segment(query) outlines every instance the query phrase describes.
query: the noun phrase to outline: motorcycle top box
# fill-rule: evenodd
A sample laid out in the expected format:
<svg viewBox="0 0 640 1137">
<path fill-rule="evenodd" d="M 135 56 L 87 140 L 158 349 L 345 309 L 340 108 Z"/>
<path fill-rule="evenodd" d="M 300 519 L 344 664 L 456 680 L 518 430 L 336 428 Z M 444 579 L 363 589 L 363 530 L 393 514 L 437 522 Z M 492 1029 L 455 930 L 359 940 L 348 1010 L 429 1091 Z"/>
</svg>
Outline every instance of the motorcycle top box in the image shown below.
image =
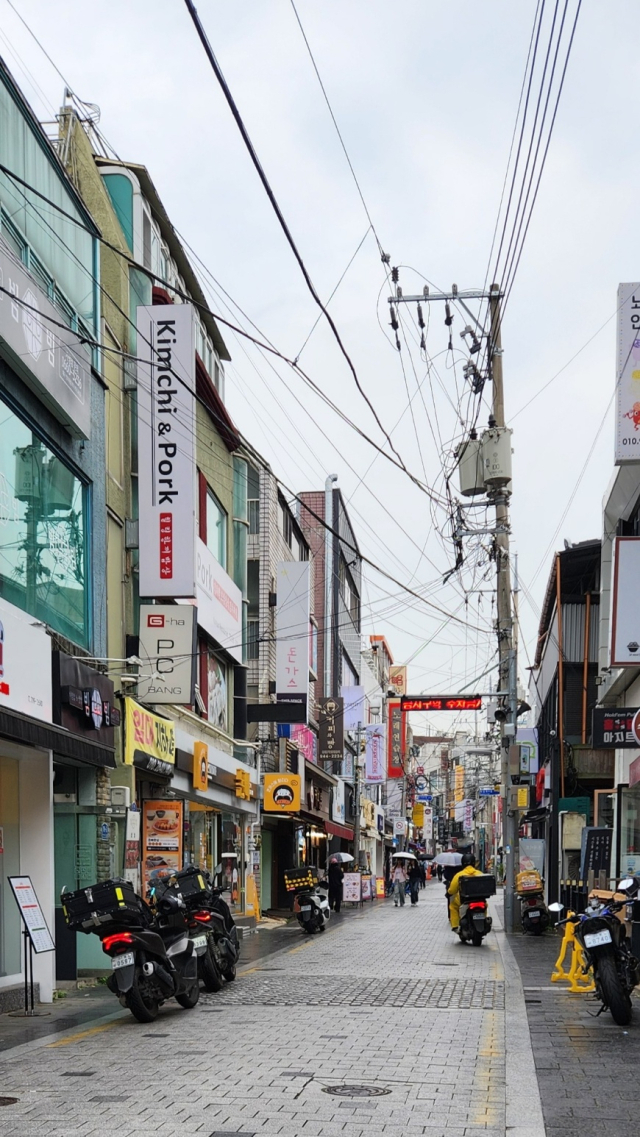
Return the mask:
<svg viewBox="0 0 640 1137">
<path fill-rule="evenodd" d="M 489 874 L 484 874 L 480 875 L 470 876 L 461 875 L 459 880 L 460 890 L 460 899 L 462 903 L 466 903 L 471 900 L 487 899 L 496 894 L 496 881 L 494 876 Z"/>
<path fill-rule="evenodd" d="M 174 874 L 173 878 L 177 883 L 179 889 L 185 901 L 192 907 L 194 903 L 203 903 L 211 898 L 211 890 L 203 874 L 192 865 Z"/>
<path fill-rule="evenodd" d="M 298 892 L 308 888 L 312 888 L 318 881 L 319 877 L 318 870 L 313 866 L 304 866 L 304 867 L 285 870 L 284 875 L 285 887 L 288 892 Z"/>
<path fill-rule="evenodd" d="M 77 931 L 88 932 L 111 923 L 122 925 L 149 927 L 154 918 L 147 904 L 135 892 L 131 883 L 120 878 L 97 883 L 89 887 L 71 892 L 63 892 L 61 896 L 62 907 L 66 922 L 71 929 Z"/>
</svg>

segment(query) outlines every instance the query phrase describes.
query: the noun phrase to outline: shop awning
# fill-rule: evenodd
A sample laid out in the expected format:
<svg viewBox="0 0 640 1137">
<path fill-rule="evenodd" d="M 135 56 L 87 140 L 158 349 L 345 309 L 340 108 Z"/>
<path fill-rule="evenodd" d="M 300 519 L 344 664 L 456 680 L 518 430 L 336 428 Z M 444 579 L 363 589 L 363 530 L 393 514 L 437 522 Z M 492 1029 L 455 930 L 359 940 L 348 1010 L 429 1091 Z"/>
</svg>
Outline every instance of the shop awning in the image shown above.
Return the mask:
<svg viewBox="0 0 640 1137">
<path fill-rule="evenodd" d="M 327 820 L 325 823 L 325 829 L 328 834 L 342 838 L 348 841 L 354 841 L 354 836 L 353 829 L 343 825 L 338 824 L 332 821 Z"/>
<path fill-rule="evenodd" d="M 23 715 L 4 707 L 0 711 L 0 735 L 17 743 L 45 750 L 51 750 L 59 757 L 95 766 L 115 768 L 116 764 L 114 749 L 105 745 L 88 741 L 86 735 L 81 736 L 55 724 L 47 723 Z"/>
</svg>

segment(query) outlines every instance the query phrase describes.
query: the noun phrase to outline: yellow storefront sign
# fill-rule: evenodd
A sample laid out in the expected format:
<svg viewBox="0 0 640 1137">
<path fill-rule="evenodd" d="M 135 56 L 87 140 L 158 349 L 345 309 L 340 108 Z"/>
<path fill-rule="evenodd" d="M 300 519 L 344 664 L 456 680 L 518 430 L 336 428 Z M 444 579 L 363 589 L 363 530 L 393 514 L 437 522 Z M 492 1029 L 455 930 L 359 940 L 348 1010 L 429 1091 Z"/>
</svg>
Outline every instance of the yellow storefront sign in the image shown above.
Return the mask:
<svg viewBox="0 0 640 1137">
<path fill-rule="evenodd" d="M 264 792 L 263 811 L 268 812 L 295 812 L 299 810 L 301 805 L 301 780 L 298 775 L 290 774 L 266 773 L 264 777 Z"/>
<path fill-rule="evenodd" d="M 130 698 L 125 698 L 125 742 L 124 763 L 130 765 L 135 765 L 152 772 L 170 773 L 175 764 L 175 726 L 173 722 L 154 714 Z"/>
<path fill-rule="evenodd" d="M 415 803 L 413 806 L 412 819 L 413 823 L 416 827 L 421 828 L 424 826 L 424 803 Z"/>
<path fill-rule="evenodd" d="M 455 788 L 454 797 L 456 802 L 462 801 L 464 798 L 464 768 L 461 764 L 455 767 L 455 782 L 454 784 Z"/>
<path fill-rule="evenodd" d="M 208 787 L 208 744 L 195 740 L 193 754 L 192 778 L 194 790 L 206 791 Z"/>
</svg>

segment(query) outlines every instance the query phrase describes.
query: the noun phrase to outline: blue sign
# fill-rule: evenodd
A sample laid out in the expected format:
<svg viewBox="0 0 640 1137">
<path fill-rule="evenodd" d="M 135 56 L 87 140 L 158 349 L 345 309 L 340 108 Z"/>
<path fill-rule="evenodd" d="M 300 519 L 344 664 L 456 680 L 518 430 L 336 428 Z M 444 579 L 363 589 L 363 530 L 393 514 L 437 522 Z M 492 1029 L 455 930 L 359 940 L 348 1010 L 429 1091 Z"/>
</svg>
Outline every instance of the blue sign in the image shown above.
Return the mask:
<svg viewBox="0 0 640 1137">
<path fill-rule="evenodd" d="M 110 825 L 106 822 L 102 822 L 100 829 L 100 839 L 103 841 L 108 841 L 110 836 Z"/>
<path fill-rule="evenodd" d="M 429 803 L 432 801 L 432 794 L 416 794 L 416 802 Z"/>
<path fill-rule="evenodd" d="M 480 788 L 479 791 L 479 796 L 499 796 L 500 791 L 492 788 Z"/>
</svg>

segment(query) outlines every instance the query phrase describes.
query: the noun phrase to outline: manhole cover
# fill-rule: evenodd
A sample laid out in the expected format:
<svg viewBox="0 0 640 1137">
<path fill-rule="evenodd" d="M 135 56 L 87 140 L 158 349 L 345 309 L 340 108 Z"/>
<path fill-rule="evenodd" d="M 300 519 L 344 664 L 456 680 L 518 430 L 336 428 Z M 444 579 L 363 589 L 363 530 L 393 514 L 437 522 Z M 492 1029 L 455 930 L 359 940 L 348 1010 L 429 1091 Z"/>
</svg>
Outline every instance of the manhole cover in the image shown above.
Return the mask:
<svg viewBox="0 0 640 1137">
<path fill-rule="evenodd" d="M 5 1106 L 9 1106 L 18 1103 L 18 1099 L 14 1097 L 0 1097 L 0 1107 Z"/>
<path fill-rule="evenodd" d="M 391 1093 L 391 1090 L 381 1087 L 362 1085 L 337 1085 L 322 1088 L 324 1092 L 333 1096 L 367 1098 L 387 1095 Z"/>
</svg>

